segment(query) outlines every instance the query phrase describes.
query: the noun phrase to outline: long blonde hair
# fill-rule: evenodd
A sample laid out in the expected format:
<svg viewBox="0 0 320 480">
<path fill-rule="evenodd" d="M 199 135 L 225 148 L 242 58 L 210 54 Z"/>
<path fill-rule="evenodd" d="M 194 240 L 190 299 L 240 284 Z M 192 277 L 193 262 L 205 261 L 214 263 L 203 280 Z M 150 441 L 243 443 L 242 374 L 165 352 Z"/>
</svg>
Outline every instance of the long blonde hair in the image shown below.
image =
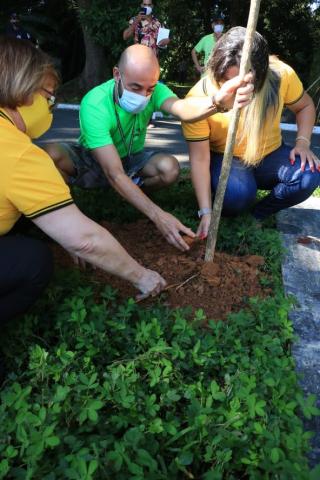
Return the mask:
<svg viewBox="0 0 320 480">
<path fill-rule="evenodd" d="M 53 78 L 57 86 L 59 77 L 48 56 L 43 52 L 35 47 L 31 42 L 10 37 L 0 37 L 0 107 L 7 107 L 13 109 L 26 103 L 28 100 L 42 85 L 43 80 L 47 77 Z"/>
<path fill-rule="evenodd" d="M 241 114 L 241 130 L 238 139 L 239 142 L 246 141 L 246 148 L 243 159 L 244 163 L 251 166 L 257 166 L 262 159 L 264 134 L 273 120 L 279 108 L 279 96 L 280 78 L 272 64 L 272 56 L 269 60 L 268 46 L 265 39 L 257 32 L 255 32 L 251 57 L 251 69 L 254 75 L 254 95 L 252 100 L 248 106 L 244 108 Z M 234 27 L 219 39 L 209 59 L 207 66 L 210 76 L 215 84 L 225 80 L 225 76 L 229 68 L 233 66 L 240 66 L 242 52 L 246 29 L 242 27 Z"/>
</svg>

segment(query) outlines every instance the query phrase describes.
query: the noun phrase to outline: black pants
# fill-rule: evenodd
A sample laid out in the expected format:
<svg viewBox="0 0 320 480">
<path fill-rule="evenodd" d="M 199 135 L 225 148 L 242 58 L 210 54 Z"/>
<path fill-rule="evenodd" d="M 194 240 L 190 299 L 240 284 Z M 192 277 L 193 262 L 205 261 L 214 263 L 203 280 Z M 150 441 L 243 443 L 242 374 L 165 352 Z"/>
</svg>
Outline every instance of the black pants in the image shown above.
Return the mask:
<svg viewBox="0 0 320 480">
<path fill-rule="evenodd" d="M 23 236 L 6 235 L 0 238 L 0 320 L 5 321 L 25 312 L 36 300 L 48 283 L 51 277 L 53 269 L 53 261 L 51 252 L 47 246 L 41 241 Z"/>
</svg>

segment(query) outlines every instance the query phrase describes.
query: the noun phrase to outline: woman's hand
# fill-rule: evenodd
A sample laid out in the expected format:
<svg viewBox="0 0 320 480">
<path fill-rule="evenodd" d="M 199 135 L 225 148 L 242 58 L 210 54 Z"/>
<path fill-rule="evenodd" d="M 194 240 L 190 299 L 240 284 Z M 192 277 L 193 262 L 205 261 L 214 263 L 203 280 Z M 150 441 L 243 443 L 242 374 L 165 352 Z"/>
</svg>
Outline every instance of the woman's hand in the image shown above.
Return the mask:
<svg viewBox="0 0 320 480">
<path fill-rule="evenodd" d="M 297 140 L 295 147 L 291 150 L 289 158 L 292 165 L 294 165 L 296 158 L 296 156 L 300 156 L 301 162 L 301 171 L 305 170 L 306 163 L 308 162 L 311 171 L 314 172 L 317 170 L 320 171 L 320 161 L 316 155 L 312 151 L 306 141 L 302 140 Z"/>
<path fill-rule="evenodd" d="M 248 73 L 242 80 L 239 75 L 225 82 L 221 87 L 215 95 L 215 99 L 218 105 L 229 110 L 234 106 L 234 102 L 237 107 L 242 108 L 249 104 L 252 99 L 254 88 L 253 81 L 253 77 L 252 73 Z"/>
<path fill-rule="evenodd" d="M 210 213 L 202 216 L 196 234 L 196 236 L 202 240 L 206 238 L 208 234 L 209 229 L 211 220 L 211 213 Z"/>
</svg>

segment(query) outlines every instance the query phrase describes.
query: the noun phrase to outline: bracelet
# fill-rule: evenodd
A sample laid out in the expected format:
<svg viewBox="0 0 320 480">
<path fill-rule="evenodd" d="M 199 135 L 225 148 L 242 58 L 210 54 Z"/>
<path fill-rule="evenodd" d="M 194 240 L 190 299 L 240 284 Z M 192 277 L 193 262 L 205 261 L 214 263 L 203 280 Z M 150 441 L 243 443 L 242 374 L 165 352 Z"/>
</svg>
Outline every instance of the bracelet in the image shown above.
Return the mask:
<svg viewBox="0 0 320 480">
<path fill-rule="evenodd" d="M 205 215 L 210 214 L 212 213 L 212 209 L 207 207 L 203 208 L 202 207 L 199 211 L 198 209 L 198 217 L 200 218 Z"/>
<path fill-rule="evenodd" d="M 214 95 L 211 97 L 212 105 L 214 108 L 213 114 L 219 113 L 223 113 L 228 111 L 229 110 L 223 107 L 218 103 L 216 102 L 215 95 Z"/>
<path fill-rule="evenodd" d="M 310 141 L 307 137 L 301 135 L 297 137 L 296 136 L 296 141 L 299 140 L 303 140 L 307 142 L 309 147 L 311 143 L 311 139 Z"/>
</svg>

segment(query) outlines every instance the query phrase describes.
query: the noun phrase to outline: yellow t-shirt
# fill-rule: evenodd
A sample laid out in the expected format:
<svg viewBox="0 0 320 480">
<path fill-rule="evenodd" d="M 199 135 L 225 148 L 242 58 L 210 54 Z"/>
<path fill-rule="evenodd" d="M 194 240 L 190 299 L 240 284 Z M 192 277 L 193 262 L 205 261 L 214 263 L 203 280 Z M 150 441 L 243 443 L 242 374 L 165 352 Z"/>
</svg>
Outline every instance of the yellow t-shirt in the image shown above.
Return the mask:
<svg viewBox="0 0 320 480">
<path fill-rule="evenodd" d="M 19 130 L 8 120 L 0 116 L 0 149 L 1 153 L 0 160 L 0 235 L 8 233 L 22 214 L 31 219 L 73 203 L 70 191 L 51 159 L 45 151 L 33 144 L 28 136 Z"/>
<path fill-rule="evenodd" d="M 280 77 L 279 102 L 279 107 L 272 123 L 270 123 L 264 137 L 261 142 L 261 151 L 258 153 L 257 158 L 262 158 L 278 148 L 281 144 L 281 134 L 280 123 L 283 106 L 292 104 L 298 101 L 302 96 L 304 92 L 302 83 L 293 69 L 283 62 L 277 59 L 272 61 L 272 66 L 278 73 Z M 216 152 L 223 153 L 225 148 L 227 135 L 231 112 L 219 113 L 200 121 L 192 123 L 182 122 L 183 133 L 186 141 L 200 141 L 209 139 L 210 143 L 210 150 Z M 210 78 L 207 76 L 202 79 L 188 92 L 187 96 L 200 96 L 213 95 L 216 91 L 216 87 L 211 83 Z M 243 158 L 246 147 L 246 140 L 242 135 L 241 127 L 238 129 L 234 151 L 234 156 Z"/>
</svg>

